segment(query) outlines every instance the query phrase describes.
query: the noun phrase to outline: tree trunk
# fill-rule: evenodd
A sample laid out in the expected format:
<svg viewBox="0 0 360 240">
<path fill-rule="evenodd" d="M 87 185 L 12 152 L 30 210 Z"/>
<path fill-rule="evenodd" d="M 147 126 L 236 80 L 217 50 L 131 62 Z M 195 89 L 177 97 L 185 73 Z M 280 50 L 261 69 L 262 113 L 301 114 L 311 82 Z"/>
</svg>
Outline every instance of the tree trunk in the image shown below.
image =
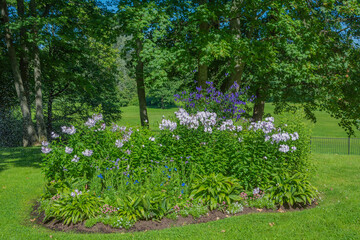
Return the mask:
<svg viewBox="0 0 360 240">
<path fill-rule="evenodd" d="M 6 25 L 5 30 L 5 39 L 10 61 L 13 74 L 15 82 L 15 87 L 17 95 L 18 96 L 22 113 L 23 123 L 23 147 L 32 146 L 36 141 L 36 135 L 34 127 L 32 122 L 31 117 L 28 101 L 19 69 L 18 61 L 17 61 L 15 49 L 13 45 L 10 29 Z M 1 15 L 4 25 L 8 24 L 9 21 L 6 0 L 0 0 L 0 7 Z"/>
<path fill-rule="evenodd" d="M 141 40 L 137 37 L 136 42 L 137 47 L 136 50 L 137 59 L 136 72 L 136 77 L 137 89 L 139 104 L 141 125 L 144 126 L 148 126 L 149 124 L 147 112 L 146 101 L 145 89 L 144 78 L 144 65 L 141 59 L 140 55 L 143 47 L 142 44 Z"/>
<path fill-rule="evenodd" d="M 204 88 L 206 88 L 206 81 L 208 81 L 208 65 L 202 61 L 204 54 L 201 50 L 199 50 L 198 67 L 198 74 L 197 76 L 198 86 L 200 86 Z M 209 30 L 209 23 L 205 21 L 204 21 L 200 23 L 199 28 L 200 37 L 206 36 L 208 34 Z M 206 4 L 207 0 L 201 0 L 200 3 L 200 5 L 202 5 Z"/>
<path fill-rule="evenodd" d="M 35 92 L 36 117 L 37 128 L 37 132 L 38 138 L 40 142 L 45 141 L 46 141 L 47 137 L 45 124 L 44 120 L 43 107 L 42 90 L 41 75 L 41 71 L 40 52 L 37 44 L 37 40 L 38 32 L 36 23 L 34 23 L 33 26 L 33 52 L 34 56 L 33 63 L 34 70 Z M 30 3 L 30 7 L 31 15 L 36 18 L 36 0 L 31 0 Z"/>
<path fill-rule="evenodd" d="M 21 49 L 19 53 L 19 67 L 24 87 L 26 97 L 28 100 L 28 108 L 31 109 L 30 91 L 29 82 L 29 66 L 28 53 L 29 51 L 27 45 L 27 36 L 26 34 L 27 30 L 25 26 L 21 26 L 20 29 L 20 49 Z M 25 11 L 24 0 L 17 0 L 17 10 L 21 23 L 24 24 L 25 22 Z M 31 117 L 31 110 L 30 112 L 30 119 Z"/>
<path fill-rule="evenodd" d="M 264 114 L 265 102 L 262 98 L 263 97 L 260 92 L 260 89 L 257 89 L 256 94 L 256 98 L 253 110 L 253 121 L 261 121 L 263 117 Z"/>
</svg>

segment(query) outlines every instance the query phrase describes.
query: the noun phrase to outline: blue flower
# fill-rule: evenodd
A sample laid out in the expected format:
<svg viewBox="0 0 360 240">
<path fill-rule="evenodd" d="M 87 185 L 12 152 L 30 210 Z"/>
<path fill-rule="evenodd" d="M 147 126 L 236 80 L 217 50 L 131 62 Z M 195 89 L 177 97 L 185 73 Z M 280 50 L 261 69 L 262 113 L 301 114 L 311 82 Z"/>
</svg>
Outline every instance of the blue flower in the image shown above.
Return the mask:
<svg viewBox="0 0 360 240">
<path fill-rule="evenodd" d="M 183 188 L 181 191 L 182 195 L 184 192 Z"/>
<path fill-rule="evenodd" d="M 130 176 L 131 175 L 127 175 L 128 179 Z"/>
<path fill-rule="evenodd" d="M 104 178 L 101 173 L 96 177 L 98 177 L 102 179 Z"/>
<path fill-rule="evenodd" d="M 169 172 L 171 172 L 171 169 L 169 169 Z"/>
<path fill-rule="evenodd" d="M 175 171 L 177 171 L 177 168 L 174 168 Z"/>
<path fill-rule="evenodd" d="M 130 182 L 126 182 L 126 185 L 130 184 L 128 183 Z"/>
<path fill-rule="evenodd" d="M 183 183 L 180 185 L 184 187 L 184 186 L 187 184 Z"/>
<path fill-rule="evenodd" d="M 168 175 L 166 176 L 170 179 L 172 177 Z"/>
<path fill-rule="evenodd" d="M 134 184 L 139 183 L 138 180 L 135 180 Z"/>
<path fill-rule="evenodd" d="M 169 167 L 165 165 L 165 168 L 167 168 Z"/>
</svg>

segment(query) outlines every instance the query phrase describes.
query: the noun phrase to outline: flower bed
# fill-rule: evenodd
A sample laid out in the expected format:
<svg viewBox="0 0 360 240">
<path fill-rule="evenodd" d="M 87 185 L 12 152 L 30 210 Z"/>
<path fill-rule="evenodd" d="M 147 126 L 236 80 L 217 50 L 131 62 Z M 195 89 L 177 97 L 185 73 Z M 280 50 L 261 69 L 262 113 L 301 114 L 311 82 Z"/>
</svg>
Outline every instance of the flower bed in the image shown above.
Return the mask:
<svg viewBox="0 0 360 240">
<path fill-rule="evenodd" d="M 44 221 L 56 219 L 66 224 L 83 223 L 90 228 L 99 222 L 115 228 L 130 229 L 137 221 L 146 220 L 176 219 L 180 216 L 198 218 L 216 210 L 228 215 L 237 214 L 243 211 L 244 207 L 275 209 L 281 206 L 305 206 L 311 204 L 317 195 L 317 191 L 308 181 L 309 159 L 309 138 L 300 123 L 294 122 L 275 126 L 273 118 L 269 117 L 260 122 L 252 122 L 241 119 L 237 114 L 228 115 L 228 111 L 213 112 L 210 107 L 201 111 L 194 109 L 195 103 L 184 108 L 180 108 L 172 119 L 163 119 L 159 126 L 160 133 L 155 133 L 145 129 L 137 129 L 121 127 L 114 124 L 108 127 L 103 120 L 101 114 L 94 114 L 84 125 L 76 127 L 70 126 L 62 128 L 62 136 L 55 138 L 51 143 L 43 142 L 42 151 L 45 155 L 42 168 L 46 178 L 46 185 L 39 210 L 44 212 Z M 201 93 L 202 89 L 198 89 L 198 100 L 220 96 L 211 86 L 206 91 L 209 96 Z M 224 95 L 223 101 L 233 101 L 231 95 Z M 236 107 L 240 102 L 236 102 L 232 109 L 240 112 Z M 213 100 L 224 106 L 219 99 Z M 240 120 L 236 124 L 232 119 Z M 208 102 L 204 101 L 205 105 L 209 106 Z"/>
</svg>

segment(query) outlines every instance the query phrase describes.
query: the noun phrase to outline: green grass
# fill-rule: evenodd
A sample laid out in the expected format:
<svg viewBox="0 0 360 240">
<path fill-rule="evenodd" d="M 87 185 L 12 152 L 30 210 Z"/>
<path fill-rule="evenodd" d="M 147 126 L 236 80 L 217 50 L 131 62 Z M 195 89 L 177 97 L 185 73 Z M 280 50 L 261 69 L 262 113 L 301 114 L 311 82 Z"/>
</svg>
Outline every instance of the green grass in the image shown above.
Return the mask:
<svg viewBox="0 0 360 240">
<path fill-rule="evenodd" d="M 360 192 L 360 156 L 322 155 L 314 155 L 314 162 L 318 168 L 317 173 L 314 177 L 313 182 L 323 194 L 323 200 L 318 207 L 299 212 L 273 213 L 269 214 L 261 213 L 239 216 L 208 223 L 178 227 L 164 230 L 122 234 L 84 234 L 55 232 L 32 224 L 29 215 L 34 201 L 41 195 L 43 184 L 43 178 L 39 165 L 40 159 L 39 148 L 1 148 L 0 153 L 0 239 L 50 239 L 50 235 L 55 239 L 360 239 L 360 210 L 359 206 Z M 269 226 L 270 221 L 275 223 L 274 227 Z"/>
<path fill-rule="evenodd" d="M 315 111 L 315 115 L 317 119 L 317 121 L 315 124 L 307 120 L 303 120 L 307 123 L 313 125 L 312 134 L 313 137 L 338 138 L 344 138 L 348 137 L 346 133 L 343 128 L 341 128 L 338 124 L 340 121 L 331 117 L 328 113 L 320 111 Z M 270 103 L 266 103 L 265 106 L 265 113 L 269 113 L 273 114 L 274 110 L 274 106 Z M 355 130 L 356 137 L 360 137 L 360 132 L 359 130 Z M 274 114 L 275 119 L 282 116 L 275 115 Z M 291 113 L 285 113 L 284 116 L 285 116 Z"/>
</svg>

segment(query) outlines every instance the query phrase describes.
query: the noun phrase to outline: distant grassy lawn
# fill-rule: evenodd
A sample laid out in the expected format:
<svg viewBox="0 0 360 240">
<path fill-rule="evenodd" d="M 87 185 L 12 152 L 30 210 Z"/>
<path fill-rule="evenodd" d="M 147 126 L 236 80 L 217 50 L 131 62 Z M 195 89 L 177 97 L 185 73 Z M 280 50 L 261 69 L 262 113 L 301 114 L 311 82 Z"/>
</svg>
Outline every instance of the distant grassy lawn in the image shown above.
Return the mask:
<svg viewBox="0 0 360 240">
<path fill-rule="evenodd" d="M 298 212 L 264 214 L 262 213 L 233 217 L 219 221 L 155 231 L 121 234 L 83 234 L 54 232 L 31 223 L 29 215 L 34 201 L 42 194 L 43 178 L 39 166 L 41 160 L 39 148 L 26 149 L 22 148 L 2 148 L 0 154 L 0 239 L 120 239 L 232 239 L 360 239 L 360 210 L 359 206 L 360 192 L 360 156 L 318 155 L 314 155 L 314 162 L 318 169 L 313 181 L 314 185 L 322 192 L 323 200 L 318 207 Z M 272 222 L 276 224 L 272 227 L 268 224 Z"/>
<path fill-rule="evenodd" d="M 317 123 L 315 123 L 312 133 L 312 136 L 317 137 L 329 137 L 346 138 L 347 136 L 346 132 L 338 125 L 339 121 L 330 117 L 328 113 L 322 112 L 315 112 L 317 119 Z M 148 112 L 150 125 L 151 129 L 158 130 L 158 122 L 160 122 L 163 115 L 166 117 L 170 116 L 174 116 L 174 112 L 178 108 L 161 109 L 155 108 L 148 108 Z M 123 113 L 122 116 L 122 120 L 118 123 L 125 125 L 131 126 L 135 126 L 140 125 L 139 108 L 136 106 L 131 106 L 122 108 Z M 268 103 L 265 106 L 265 112 L 273 114 L 274 106 Z M 360 131 L 356 131 L 357 137 L 360 137 Z M 309 124 L 313 125 L 310 121 L 304 120 Z M 281 116 L 274 115 L 275 119 Z"/>
</svg>

